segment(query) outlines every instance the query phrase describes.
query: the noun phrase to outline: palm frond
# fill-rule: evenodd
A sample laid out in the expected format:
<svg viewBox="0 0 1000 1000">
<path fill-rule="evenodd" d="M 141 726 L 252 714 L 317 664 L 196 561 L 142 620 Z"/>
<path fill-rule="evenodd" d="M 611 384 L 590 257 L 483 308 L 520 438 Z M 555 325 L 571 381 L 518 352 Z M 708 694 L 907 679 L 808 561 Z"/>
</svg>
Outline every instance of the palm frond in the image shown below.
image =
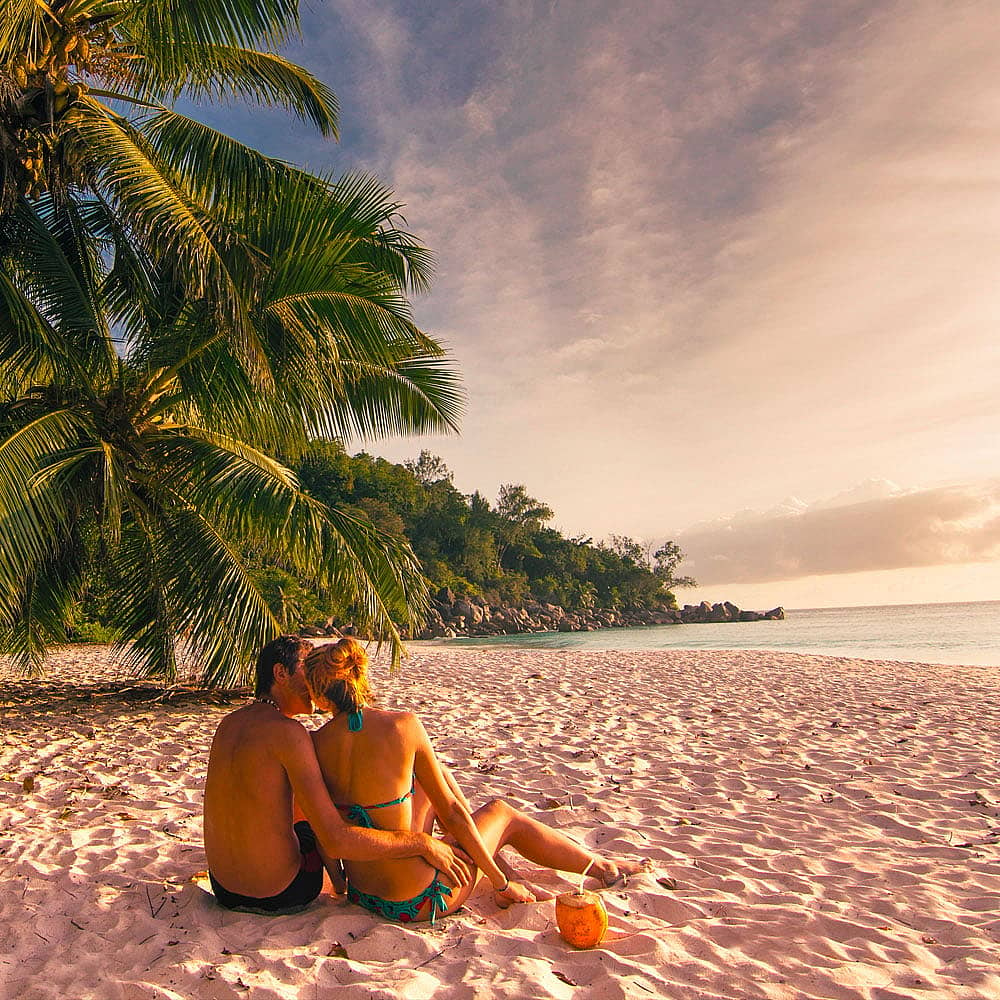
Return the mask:
<svg viewBox="0 0 1000 1000">
<path fill-rule="evenodd" d="M 206 125 L 172 111 L 167 111 L 149 118 L 139 126 L 152 148 L 183 180 L 188 191 L 202 204 L 236 207 L 244 215 L 249 204 L 258 208 L 272 199 L 276 178 L 296 169 L 280 161 L 266 156 L 238 141 Z"/>
<path fill-rule="evenodd" d="M 156 155 L 139 130 L 122 118 L 89 99 L 83 108 L 74 112 L 72 133 L 81 144 L 80 154 L 90 156 L 107 192 L 109 205 L 127 217 L 133 238 L 139 238 L 147 255 L 178 276 L 189 298 L 209 300 L 220 334 L 228 337 L 232 348 L 260 384 L 269 381 L 267 363 L 245 310 L 245 302 L 236 285 L 236 273 L 251 271 L 249 249 L 230 228 L 221 227 L 184 189 L 178 177 Z"/>
<path fill-rule="evenodd" d="M 45 196 L 30 203 L 20 199 L 9 219 L 20 237 L 9 258 L 19 287 L 30 296 L 48 325 L 59 330 L 58 354 L 46 360 L 89 385 L 94 376 L 110 374 L 115 369 L 116 358 L 101 301 L 100 284 L 103 278 L 102 246 L 89 230 L 82 212 L 75 203 Z"/>
<path fill-rule="evenodd" d="M 136 44 L 166 63 L 177 48 L 192 44 L 254 45 L 264 43 L 272 47 L 280 45 L 298 30 L 298 0 L 146 0 L 135 7 L 125 26 Z"/>
<path fill-rule="evenodd" d="M 204 100 L 236 99 L 262 106 L 283 106 L 303 120 L 312 123 L 325 136 L 336 138 L 339 109 L 337 100 L 332 91 L 307 71 L 274 53 L 230 46 L 190 45 L 175 47 L 162 80 L 153 82 L 169 94 L 175 99 L 182 94 L 195 101 Z M 159 67 L 156 61 L 148 61 L 144 67 L 147 80 Z M 182 76 L 176 73 L 178 58 L 185 71 Z"/>
<path fill-rule="evenodd" d="M 311 427 L 315 436 L 340 438 L 346 442 L 356 437 L 368 440 L 398 435 L 457 432 L 465 401 L 460 374 L 449 367 L 438 354 L 419 356 L 408 356 L 388 367 L 345 361 L 342 366 L 344 377 L 337 395 L 331 394 L 328 407 Z"/>
<path fill-rule="evenodd" d="M 179 649 L 195 659 L 212 683 L 231 683 L 244 672 L 254 653 L 279 630 L 277 623 L 253 581 L 240 554 L 209 520 L 191 508 L 172 506 L 165 510 L 155 527 L 148 527 L 145 549 L 156 560 L 160 586 L 137 580 L 141 568 L 132 560 L 128 577 L 133 587 L 139 583 L 143 592 L 156 594 L 163 608 L 154 618 L 145 617 L 152 611 L 146 598 L 122 595 L 127 604 L 122 641 L 132 640 L 125 657 L 129 663 L 147 672 L 175 674 Z M 169 622 L 171 636 L 162 625 Z"/>
<path fill-rule="evenodd" d="M 338 178 L 326 178 L 330 189 L 328 225 L 339 232 L 349 233 L 357 239 L 357 253 L 375 269 L 393 277 L 401 288 L 417 293 L 427 291 L 433 278 L 435 263 L 434 254 L 426 248 L 411 234 L 397 227 L 397 220 L 402 222 L 402 204 L 396 200 L 393 192 L 374 176 L 363 172 L 350 172 Z"/>
<path fill-rule="evenodd" d="M 223 238 L 211 218 L 182 188 L 165 163 L 157 158 L 138 129 L 97 102 L 89 98 L 73 111 L 66 142 L 77 145 L 76 153 L 89 161 L 118 211 L 128 218 L 130 228 L 154 257 L 181 261 L 192 294 L 198 298 L 212 292 L 224 303 L 234 304 L 236 297 L 220 249 Z"/>
<path fill-rule="evenodd" d="M 79 418 L 67 409 L 48 413 L 25 424 L 0 443 L 0 539 L 0 618 L 11 624 L 17 620 L 16 610 L 22 601 L 26 582 L 35 579 L 42 568 L 49 565 L 54 553 L 61 551 L 69 532 L 69 512 L 63 496 L 57 491 L 33 488 L 34 477 L 53 455 L 71 450 L 77 444 L 82 428 Z M 8 405 L 5 423 L 9 423 L 12 407 Z"/>
<path fill-rule="evenodd" d="M 33 568 L 21 582 L 11 607 L 6 607 L 0 620 L 0 649 L 11 658 L 16 668 L 34 673 L 39 670 L 50 647 L 67 641 L 66 623 L 71 619 L 73 605 L 82 587 L 82 567 L 78 557 L 80 552 L 74 545 L 67 545 Z"/>
<path fill-rule="evenodd" d="M 31 59 L 37 53 L 43 37 L 44 10 L 33 0 L 6 0 L 3 16 L 0 20 L 0 58 L 5 62 L 17 55 L 26 55 Z"/>
<path fill-rule="evenodd" d="M 0 270 L 0 381 L 8 386 L 15 385 L 24 386 L 38 380 L 47 380 L 55 376 L 60 367 L 59 363 L 69 357 L 65 342 L 57 330 L 52 327 L 6 270 Z"/>
<path fill-rule="evenodd" d="M 170 575 L 172 571 L 169 542 L 156 527 L 155 519 L 146 511 L 134 509 L 132 519 L 109 560 L 112 570 L 111 600 L 115 609 L 115 623 L 120 631 L 115 650 L 127 659 L 129 665 L 141 672 L 173 680 L 177 675 L 179 638 L 183 629 L 170 599 Z"/>
</svg>

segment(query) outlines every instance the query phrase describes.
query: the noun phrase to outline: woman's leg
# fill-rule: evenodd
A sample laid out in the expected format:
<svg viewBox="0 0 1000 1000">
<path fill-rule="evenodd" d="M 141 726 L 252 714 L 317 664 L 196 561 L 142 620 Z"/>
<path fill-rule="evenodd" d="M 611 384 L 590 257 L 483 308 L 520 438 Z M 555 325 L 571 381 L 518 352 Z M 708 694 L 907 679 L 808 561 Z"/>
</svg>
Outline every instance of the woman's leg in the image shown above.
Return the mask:
<svg viewBox="0 0 1000 1000">
<path fill-rule="evenodd" d="M 607 887 L 612 885 L 623 876 L 631 875 L 648 868 L 648 862 L 614 861 L 593 853 L 566 835 L 515 809 L 504 801 L 498 799 L 490 802 L 473 813 L 473 818 L 484 844 L 494 857 L 503 846 L 510 846 L 526 859 L 538 865 L 559 871 L 581 873 L 589 869 L 589 873 Z M 460 906 L 471 893 L 473 886 L 469 885 L 458 891 L 449 903 L 448 912 L 452 912 Z"/>
<path fill-rule="evenodd" d="M 606 886 L 613 885 L 624 876 L 636 874 L 650 868 L 648 860 L 633 861 L 621 859 L 615 861 L 592 852 L 571 838 L 511 806 L 502 800 L 493 800 L 474 814 L 474 819 L 484 841 L 494 854 L 502 847 L 508 845 L 534 864 L 560 871 L 580 873 L 587 872 Z"/>
<path fill-rule="evenodd" d="M 595 873 L 603 859 L 589 852 L 581 845 L 564 834 L 538 821 L 498 799 L 492 801 L 474 813 L 473 818 L 484 842 L 493 855 L 501 848 L 509 845 L 523 857 L 540 866 L 562 871 L 582 873 L 589 865 Z"/>
</svg>

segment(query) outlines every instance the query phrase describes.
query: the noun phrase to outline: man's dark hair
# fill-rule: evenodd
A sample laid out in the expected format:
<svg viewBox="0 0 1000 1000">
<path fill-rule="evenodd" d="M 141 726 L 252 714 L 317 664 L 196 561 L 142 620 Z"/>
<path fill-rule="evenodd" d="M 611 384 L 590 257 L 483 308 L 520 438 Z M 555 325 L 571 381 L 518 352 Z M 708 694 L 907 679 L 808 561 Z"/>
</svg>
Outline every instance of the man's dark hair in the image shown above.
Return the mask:
<svg viewBox="0 0 1000 1000">
<path fill-rule="evenodd" d="M 274 682 L 274 666 L 280 662 L 285 665 L 289 673 L 294 673 L 301 659 L 303 652 L 311 647 L 310 643 L 295 635 L 285 634 L 277 637 L 264 646 L 257 659 L 256 668 L 255 696 L 262 697 L 268 695 Z"/>
</svg>

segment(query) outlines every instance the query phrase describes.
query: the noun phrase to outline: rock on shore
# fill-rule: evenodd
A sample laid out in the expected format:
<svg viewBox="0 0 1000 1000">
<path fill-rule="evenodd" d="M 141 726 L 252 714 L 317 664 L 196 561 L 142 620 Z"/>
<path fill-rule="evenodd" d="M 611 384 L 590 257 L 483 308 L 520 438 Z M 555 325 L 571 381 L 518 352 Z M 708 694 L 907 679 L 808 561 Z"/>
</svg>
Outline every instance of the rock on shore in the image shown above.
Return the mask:
<svg viewBox="0 0 1000 1000">
<path fill-rule="evenodd" d="M 568 611 L 560 606 L 543 602 L 531 602 L 519 607 L 493 605 L 479 597 L 456 597 L 450 589 L 443 588 L 434 596 L 426 625 L 416 637 L 420 639 L 449 638 L 460 636 L 491 636 L 553 631 L 566 632 L 594 631 L 599 629 L 654 625 L 763 621 L 785 619 L 781 606 L 766 612 L 744 611 L 730 602 L 712 604 L 706 601 L 698 605 L 686 605 L 680 610 L 667 607 L 651 608 L 597 609 L 582 611 Z"/>
</svg>

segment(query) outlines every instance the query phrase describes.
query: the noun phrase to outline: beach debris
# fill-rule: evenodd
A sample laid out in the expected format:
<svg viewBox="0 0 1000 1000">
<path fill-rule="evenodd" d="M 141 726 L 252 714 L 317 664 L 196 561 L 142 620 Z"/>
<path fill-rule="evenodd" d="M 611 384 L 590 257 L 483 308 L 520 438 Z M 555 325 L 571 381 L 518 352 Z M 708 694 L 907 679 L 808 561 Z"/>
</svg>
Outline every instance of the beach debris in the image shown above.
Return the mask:
<svg viewBox="0 0 1000 1000">
<path fill-rule="evenodd" d="M 678 883 L 677 879 L 669 876 L 664 876 L 656 879 L 657 883 L 663 888 L 672 891 L 678 890 Z"/>
<path fill-rule="evenodd" d="M 22 788 L 25 793 L 30 793 L 34 791 L 35 787 L 35 779 L 34 775 L 27 775 L 22 782 Z"/>
<path fill-rule="evenodd" d="M 829 803 L 833 801 L 836 795 L 832 792 L 825 792 L 820 795 L 821 800 L 825 803 Z"/>
<path fill-rule="evenodd" d="M 563 973 L 558 970 L 553 969 L 552 972 L 553 976 L 564 983 L 571 986 L 575 986 L 580 985 Z"/>
<path fill-rule="evenodd" d="M 334 941 L 331 945 L 330 949 L 327 953 L 327 957 L 333 957 L 347 959 L 348 957 L 348 953 L 342 944 L 338 941 Z"/>
<path fill-rule="evenodd" d="M 558 799 L 550 797 L 544 797 L 536 803 L 541 810 L 553 810 L 563 807 L 566 803 Z"/>
<path fill-rule="evenodd" d="M 972 797 L 969 801 L 969 804 L 973 806 L 987 807 L 991 807 L 993 804 L 987 796 L 980 790 L 975 790 Z"/>
<path fill-rule="evenodd" d="M 150 891 L 148 886 L 144 887 L 146 896 L 150 911 L 151 917 L 155 918 L 162 909 L 167 900 L 165 896 L 162 897 L 158 906 L 154 907 Z M 168 942 L 168 945 L 179 943 L 176 941 Z"/>
</svg>

